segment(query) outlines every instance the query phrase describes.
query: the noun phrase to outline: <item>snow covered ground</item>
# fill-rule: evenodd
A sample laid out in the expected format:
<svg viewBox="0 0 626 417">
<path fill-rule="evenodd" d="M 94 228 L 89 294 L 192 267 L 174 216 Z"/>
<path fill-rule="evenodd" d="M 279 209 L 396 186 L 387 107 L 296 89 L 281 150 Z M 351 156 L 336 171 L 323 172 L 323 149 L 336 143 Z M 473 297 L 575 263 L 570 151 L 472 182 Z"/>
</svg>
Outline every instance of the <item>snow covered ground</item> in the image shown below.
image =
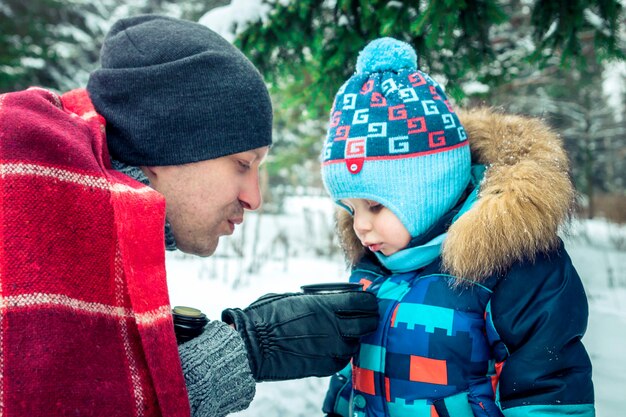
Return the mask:
<svg viewBox="0 0 626 417">
<path fill-rule="evenodd" d="M 172 305 L 186 305 L 200 308 L 211 318 L 219 319 L 221 310 L 227 307 L 244 307 L 265 293 L 297 291 L 301 285 L 320 282 L 345 281 L 347 276 L 339 250 L 332 257 L 326 256 L 331 246 L 332 226 L 331 207 L 326 199 L 308 199 L 298 198 L 287 204 L 291 211 L 283 216 L 248 214 L 244 225 L 231 237 L 222 239 L 216 255 L 203 259 L 170 252 L 167 257 L 168 278 Z M 626 408 L 626 362 L 624 346 L 626 346 L 626 228 L 595 220 L 575 223 L 564 237 L 566 245 L 584 283 L 588 295 L 590 308 L 589 328 L 584 341 L 593 362 L 597 417 L 612 417 L 624 415 Z M 299 417 L 321 415 L 321 404 L 327 382 L 327 378 L 309 378 L 297 381 L 262 383 L 257 386 L 257 395 L 248 409 L 235 415 L 241 417 L 264 417 L 268 416 Z"/>
</svg>

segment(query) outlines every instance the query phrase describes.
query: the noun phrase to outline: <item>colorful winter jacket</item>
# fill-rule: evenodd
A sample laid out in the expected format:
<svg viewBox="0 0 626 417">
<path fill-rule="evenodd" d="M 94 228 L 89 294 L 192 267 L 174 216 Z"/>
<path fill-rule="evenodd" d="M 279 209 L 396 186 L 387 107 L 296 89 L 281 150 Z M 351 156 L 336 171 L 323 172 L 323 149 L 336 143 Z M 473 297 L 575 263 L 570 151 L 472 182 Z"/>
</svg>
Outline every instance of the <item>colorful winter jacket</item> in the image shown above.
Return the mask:
<svg viewBox="0 0 626 417">
<path fill-rule="evenodd" d="M 351 366 L 332 378 L 324 407 L 325 412 L 354 417 L 388 416 L 392 417 L 545 416 L 593 416 L 595 412 L 590 360 L 581 342 L 587 324 L 588 308 L 583 286 L 556 232 L 567 213 L 574 193 L 567 174 L 567 160 L 559 140 L 541 121 L 496 113 L 484 109 L 461 115 L 463 124 L 468 132 L 474 161 L 488 166 L 476 203 L 448 228 L 441 257 L 421 270 L 395 274 L 383 268 L 371 254 L 364 253 L 352 231 L 350 215 L 340 213 L 339 224 L 344 247 L 355 264 L 350 280 L 360 282 L 378 297 L 381 321 L 377 332 L 362 339 L 361 347 Z"/>
</svg>

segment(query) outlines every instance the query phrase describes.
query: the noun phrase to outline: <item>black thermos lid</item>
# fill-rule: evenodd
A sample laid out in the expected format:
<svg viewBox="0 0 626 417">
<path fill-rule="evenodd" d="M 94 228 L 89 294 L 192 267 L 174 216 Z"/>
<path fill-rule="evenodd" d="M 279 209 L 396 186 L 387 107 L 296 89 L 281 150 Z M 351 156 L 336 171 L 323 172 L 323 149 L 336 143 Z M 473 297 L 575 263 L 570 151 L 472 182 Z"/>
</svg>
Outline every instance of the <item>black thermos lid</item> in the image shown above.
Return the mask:
<svg viewBox="0 0 626 417">
<path fill-rule="evenodd" d="M 194 308 L 182 306 L 175 306 L 172 311 L 175 333 L 178 344 L 181 344 L 198 336 L 203 332 L 204 327 L 208 322 L 207 316 L 199 310 Z"/>
</svg>

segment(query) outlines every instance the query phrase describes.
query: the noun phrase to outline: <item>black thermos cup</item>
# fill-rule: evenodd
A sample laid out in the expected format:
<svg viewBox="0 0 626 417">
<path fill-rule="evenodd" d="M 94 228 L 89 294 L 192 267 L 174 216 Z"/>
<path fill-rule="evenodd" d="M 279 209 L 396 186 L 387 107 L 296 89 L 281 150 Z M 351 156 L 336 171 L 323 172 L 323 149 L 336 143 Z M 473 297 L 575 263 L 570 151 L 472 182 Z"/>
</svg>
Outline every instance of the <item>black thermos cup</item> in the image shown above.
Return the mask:
<svg viewBox="0 0 626 417">
<path fill-rule="evenodd" d="M 175 306 L 172 311 L 174 326 L 177 342 L 179 345 L 192 339 L 200 335 L 203 331 L 204 327 L 208 322 L 207 316 L 199 310 L 194 308 L 182 306 Z"/>
</svg>

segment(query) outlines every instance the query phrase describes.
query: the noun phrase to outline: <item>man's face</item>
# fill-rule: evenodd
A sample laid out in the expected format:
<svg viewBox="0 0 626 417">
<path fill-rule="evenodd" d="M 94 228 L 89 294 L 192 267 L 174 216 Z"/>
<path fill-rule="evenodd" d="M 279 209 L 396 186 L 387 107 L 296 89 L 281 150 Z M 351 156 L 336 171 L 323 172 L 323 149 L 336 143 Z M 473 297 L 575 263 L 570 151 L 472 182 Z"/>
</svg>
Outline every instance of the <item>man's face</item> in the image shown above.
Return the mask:
<svg viewBox="0 0 626 417">
<path fill-rule="evenodd" d="M 244 209 L 253 210 L 259 208 L 262 202 L 259 185 L 259 167 L 270 147 L 263 147 L 252 150 L 205 161 L 173 166 L 142 167 L 150 181 L 152 187 L 166 198 L 167 217 L 178 248 L 184 252 L 208 257 L 214 253 L 220 236 L 233 234 L 235 225 L 243 221 Z"/>
</svg>

